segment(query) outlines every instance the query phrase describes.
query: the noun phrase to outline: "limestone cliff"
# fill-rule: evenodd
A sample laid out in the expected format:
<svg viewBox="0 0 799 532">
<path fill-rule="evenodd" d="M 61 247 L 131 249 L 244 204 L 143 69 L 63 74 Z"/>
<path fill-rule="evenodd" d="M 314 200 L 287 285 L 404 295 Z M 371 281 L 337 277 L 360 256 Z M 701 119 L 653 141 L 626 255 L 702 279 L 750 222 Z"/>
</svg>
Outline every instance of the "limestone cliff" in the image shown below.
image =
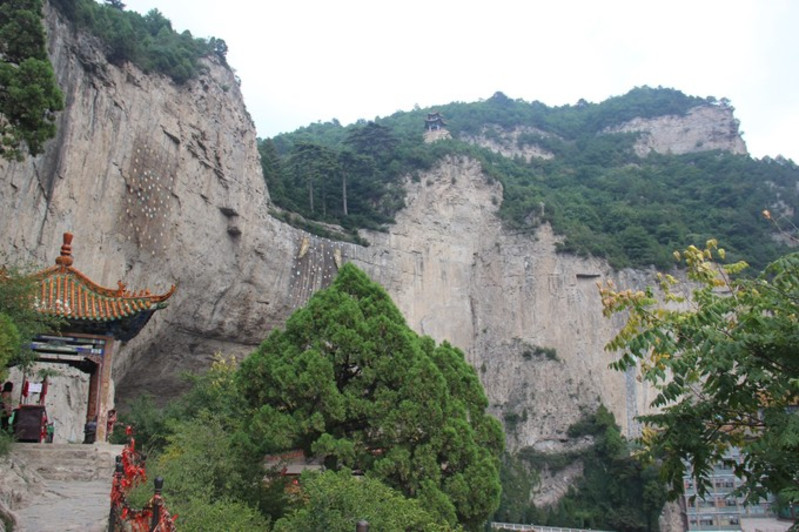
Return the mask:
<svg viewBox="0 0 799 532">
<path fill-rule="evenodd" d="M 173 394 L 176 374 L 194 364 L 202 365 L 218 339 L 254 344 L 267 329 L 280 322 L 288 312 L 272 275 L 279 273 L 264 263 L 263 255 L 280 264 L 287 264 L 293 250 L 270 245 L 278 224 L 265 215 L 268 196 L 260 171 L 253 124 L 243 105 L 236 78 L 228 68 L 208 61 L 206 73 L 181 87 L 161 76 L 147 76 L 131 65 L 110 66 L 89 37 L 72 32 L 52 9 L 47 14 L 50 53 L 58 79 L 66 97 L 66 109 L 59 117 L 57 138 L 50 142 L 44 155 L 20 164 L 0 163 L 2 218 L 2 249 L 24 262 L 51 264 L 63 231 L 74 231 L 76 266 L 97 281 L 111 287 L 121 278 L 131 286 L 161 289 L 175 282 L 180 288 L 169 311 L 156 314 L 145 334 L 123 350 L 114 373 L 127 397 L 144 388 L 159 394 Z"/>
<path fill-rule="evenodd" d="M 520 127 L 507 131 L 496 125 L 485 125 L 479 135 L 467 135 L 460 137 L 465 141 L 491 150 L 506 157 L 521 157 L 530 162 L 533 158 L 550 159 L 554 157 L 552 152 L 533 143 L 520 143 L 520 136 L 525 135 L 530 135 L 544 137 L 552 136 L 552 134 L 536 128 L 528 127 Z"/>
<path fill-rule="evenodd" d="M 715 105 L 709 104 L 692 108 L 685 116 L 671 115 L 653 118 L 637 118 L 605 131 L 610 132 L 633 132 L 641 134 L 634 147 L 638 156 L 647 156 L 650 151 L 663 154 L 680 154 L 711 150 L 721 150 L 736 154 L 746 154 L 745 144 L 739 133 L 738 120 L 734 118 L 732 107 L 723 104 Z"/>
<path fill-rule="evenodd" d="M 418 182 L 407 181 L 407 207 L 397 218 L 397 223 L 388 234 L 370 234 L 371 248 L 355 248 L 352 259 L 388 289 L 414 330 L 461 347 L 480 375 L 495 415 L 506 422 L 510 448 L 533 446 L 545 451 L 552 450 L 567 440 L 565 431 L 585 408 L 593 409 L 600 400 L 611 407 L 624 426 L 645 398 L 633 378 L 607 370 L 610 359 L 602 348 L 617 325 L 603 318 L 595 282 L 609 278 L 625 284 L 641 285 L 648 274 L 630 271 L 617 273 L 600 261 L 554 253 L 556 239 L 548 226 L 542 226 L 534 237 L 506 232 L 496 216 L 496 199 L 501 193 L 499 184 L 486 179 L 477 163 L 467 158 L 448 158 Z"/>
<path fill-rule="evenodd" d="M 118 399 L 130 399 L 145 390 L 165 398 L 181 391 L 180 372 L 206 369 L 214 352 L 244 356 L 318 289 L 329 283 L 341 261 L 353 261 L 387 289 L 414 330 L 462 348 L 482 379 L 494 413 L 506 423 L 510 448 L 532 446 L 548 452 L 566 443 L 566 430 L 584 410 L 604 401 L 624 427 L 633 429 L 632 417 L 647 403 L 646 391 L 631 376 L 610 372 L 604 346 L 618 324 L 603 319 L 595 282 L 611 278 L 621 285 L 643 285 L 651 272 L 614 272 L 602 261 L 555 254 L 556 236 L 544 225 L 533 235 L 508 233 L 495 215 L 502 195 L 500 185 L 488 178 L 474 159 L 446 157 L 420 179 L 406 179 L 407 204 L 387 233 L 368 233 L 369 247 L 331 241 L 292 228 L 267 215 L 269 198 L 259 166 L 254 128 L 231 70 L 212 62 L 199 78 L 179 87 L 165 77 L 145 75 L 132 65 L 107 65 L 91 39 L 73 32 L 52 11 L 47 13 L 51 58 L 68 103 L 58 122 L 58 134 L 41 157 L 18 164 L 0 163 L 0 248 L 16 259 L 48 266 L 55 259 L 63 231 L 73 231 L 75 266 L 101 284 L 113 287 L 120 278 L 133 287 L 163 288 L 179 284 L 167 310 L 159 311 L 140 335 L 121 349 L 114 370 Z"/>
</svg>

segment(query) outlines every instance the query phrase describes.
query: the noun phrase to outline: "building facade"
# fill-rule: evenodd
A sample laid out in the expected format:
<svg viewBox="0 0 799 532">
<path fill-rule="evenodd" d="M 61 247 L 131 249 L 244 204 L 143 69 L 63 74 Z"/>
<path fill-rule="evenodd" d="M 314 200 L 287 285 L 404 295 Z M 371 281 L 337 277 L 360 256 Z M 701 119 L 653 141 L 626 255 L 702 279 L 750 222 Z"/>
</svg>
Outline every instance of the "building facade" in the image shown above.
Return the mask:
<svg viewBox="0 0 799 532">
<path fill-rule="evenodd" d="M 743 518 L 755 518 L 776 517 L 773 498 L 762 500 L 754 504 L 745 504 L 743 497 L 733 495 L 734 491 L 741 485 L 741 480 L 736 477 L 731 466 L 717 463 L 710 478 L 712 485 L 709 492 L 701 499 L 697 494 L 696 487 L 690 471 L 684 477 L 684 494 L 682 502 L 685 513 L 686 526 L 688 530 L 710 531 L 735 531 L 742 530 L 741 523 Z M 728 457 L 739 463 L 742 458 L 738 450 L 733 448 Z"/>
</svg>

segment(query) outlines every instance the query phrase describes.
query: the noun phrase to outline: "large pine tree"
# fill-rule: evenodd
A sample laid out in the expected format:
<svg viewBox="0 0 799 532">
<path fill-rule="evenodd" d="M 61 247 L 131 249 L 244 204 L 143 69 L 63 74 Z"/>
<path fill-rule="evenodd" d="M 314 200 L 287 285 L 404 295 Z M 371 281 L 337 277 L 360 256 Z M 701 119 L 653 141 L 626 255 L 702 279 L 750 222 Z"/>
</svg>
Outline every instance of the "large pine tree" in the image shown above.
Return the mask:
<svg viewBox="0 0 799 532">
<path fill-rule="evenodd" d="M 240 385 L 255 413 L 252 428 L 254 440 L 263 442 L 265 452 L 300 448 L 313 455 L 324 457 L 327 468 L 348 468 L 361 471 L 420 501 L 422 507 L 452 524 L 457 521 L 472 531 L 479 528 L 498 506 L 500 491 L 498 467 L 504 440 L 499 422 L 486 414 L 487 400 L 474 369 L 465 360 L 462 352 L 446 343 L 437 346 L 432 339 L 414 334 L 385 291 L 354 266 L 347 263 L 329 288 L 318 293 L 289 319 L 284 330 L 277 330 L 240 366 Z"/>
</svg>

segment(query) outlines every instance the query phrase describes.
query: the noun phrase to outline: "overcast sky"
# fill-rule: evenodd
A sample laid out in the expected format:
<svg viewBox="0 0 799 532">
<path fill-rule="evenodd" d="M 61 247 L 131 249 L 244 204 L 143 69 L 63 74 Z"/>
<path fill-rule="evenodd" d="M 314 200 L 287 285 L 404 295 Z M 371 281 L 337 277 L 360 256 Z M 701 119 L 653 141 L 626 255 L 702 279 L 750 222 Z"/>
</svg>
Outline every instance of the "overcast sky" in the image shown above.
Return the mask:
<svg viewBox="0 0 799 532">
<path fill-rule="evenodd" d="M 344 126 L 360 118 L 371 119 L 401 110 L 489 98 L 496 91 L 528 101 L 538 100 L 550 106 L 576 103 L 581 98 L 595 102 L 626 93 L 635 86 L 671 87 L 693 96 L 730 98 L 750 153 L 756 157 L 784 155 L 799 163 L 799 2 L 791 0 L 673 0 L 656 2 L 644 0 L 552 0 L 545 2 L 526 0 L 406 0 L 395 2 L 372 0 L 285 0 L 277 2 L 233 0 L 126 0 L 127 9 L 143 13 L 157 7 L 179 32 L 188 29 L 196 37 L 218 37 L 228 42 L 228 62 L 240 77 L 246 105 L 254 119 L 259 137 L 269 137 L 319 121 L 339 120 Z"/>
</svg>

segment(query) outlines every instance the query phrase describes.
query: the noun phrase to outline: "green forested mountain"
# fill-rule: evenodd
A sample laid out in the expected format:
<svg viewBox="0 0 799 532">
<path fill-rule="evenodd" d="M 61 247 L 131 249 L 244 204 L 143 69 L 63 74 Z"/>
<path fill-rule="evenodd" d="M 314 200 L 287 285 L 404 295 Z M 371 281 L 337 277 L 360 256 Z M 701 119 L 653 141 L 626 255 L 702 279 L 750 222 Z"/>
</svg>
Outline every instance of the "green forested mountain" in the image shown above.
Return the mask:
<svg viewBox="0 0 799 532">
<path fill-rule="evenodd" d="M 313 231 L 312 221 L 340 224 L 345 230 L 386 227 L 403 204 L 402 176 L 416 177 L 446 154 L 466 154 L 480 161 L 486 174 L 504 185 L 499 215 L 510 230 L 530 232 L 543 222 L 551 223 L 556 232 L 566 237 L 559 251 L 603 257 L 615 267 L 671 267 L 673 250 L 688 244 L 701 244 L 713 236 L 722 241 L 731 257 L 748 259 L 757 268 L 787 250 L 775 237 L 776 227 L 761 215 L 765 208 L 777 212 L 783 227 L 792 227 L 798 222 L 791 206 L 796 205 L 799 170 L 793 162 L 780 157 L 759 160 L 716 150 L 679 155 L 652 154 L 641 158 L 634 151 L 637 133 L 606 133 L 607 129 L 637 117 L 648 118 L 684 114 L 698 105 L 728 105 L 713 98 L 691 97 L 672 89 L 642 87 L 597 104 L 585 102 L 559 107 L 511 99 L 499 92 L 483 102 L 447 104 L 434 108 L 445 117 L 452 139 L 424 144 L 424 118 L 434 109 L 418 109 L 344 127 L 337 121 L 309 125 L 294 132 L 258 141 L 265 176 L 272 198 L 289 222 L 302 220 Z M 519 148 L 529 145 L 552 153 L 552 159 L 507 158 L 462 140 L 469 135 L 498 136 L 522 128 L 516 142 Z"/>
</svg>

